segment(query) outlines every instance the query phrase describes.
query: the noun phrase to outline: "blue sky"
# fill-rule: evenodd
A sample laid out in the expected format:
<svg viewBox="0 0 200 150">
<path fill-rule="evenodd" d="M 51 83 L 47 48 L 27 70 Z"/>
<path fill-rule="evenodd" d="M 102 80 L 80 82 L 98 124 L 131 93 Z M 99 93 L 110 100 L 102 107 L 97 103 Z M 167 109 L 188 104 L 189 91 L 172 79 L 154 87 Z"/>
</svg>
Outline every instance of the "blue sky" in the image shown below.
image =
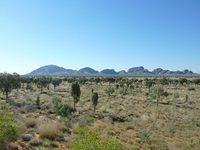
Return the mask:
<svg viewBox="0 0 200 150">
<path fill-rule="evenodd" d="M 79 69 L 83 67 L 89 66 L 98 70 L 105 68 L 113 68 L 117 70 L 126 69 L 136 66 L 143 66 L 150 70 L 160 67 L 166 69 L 177 70 L 190 69 L 196 72 L 200 72 L 200 0 L 103 0 L 0 0 L 0 71 L 15 72 L 22 74 L 29 72 L 41 66 L 51 64 L 59 65 L 66 68 Z"/>
</svg>

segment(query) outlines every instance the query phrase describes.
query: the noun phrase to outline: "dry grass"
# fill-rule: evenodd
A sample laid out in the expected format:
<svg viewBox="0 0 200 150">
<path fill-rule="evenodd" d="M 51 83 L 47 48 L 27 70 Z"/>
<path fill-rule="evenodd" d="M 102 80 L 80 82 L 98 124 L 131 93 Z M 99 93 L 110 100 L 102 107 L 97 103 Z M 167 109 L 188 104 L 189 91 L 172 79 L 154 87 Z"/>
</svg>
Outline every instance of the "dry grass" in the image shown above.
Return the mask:
<svg viewBox="0 0 200 150">
<path fill-rule="evenodd" d="M 126 95 L 121 95 L 119 89 L 110 97 L 106 96 L 105 89 L 109 86 L 107 83 L 97 84 L 91 83 L 87 85 L 81 85 L 81 98 L 77 106 L 77 113 L 73 115 L 73 119 L 85 120 L 85 114 L 93 114 L 91 102 L 90 100 L 92 87 L 99 95 L 99 103 L 97 106 L 97 115 L 109 115 L 126 117 L 130 120 L 127 122 L 114 122 L 114 124 L 108 120 L 101 120 L 94 118 L 94 124 L 86 124 L 93 128 L 100 131 L 103 135 L 107 136 L 109 135 L 116 138 L 128 149 L 159 149 L 157 146 L 160 146 L 160 149 L 185 149 L 191 149 L 191 147 L 199 147 L 199 139 L 200 133 L 199 129 L 200 125 L 200 115 L 199 117 L 200 109 L 200 86 L 195 86 L 195 90 L 188 90 L 189 86 L 184 86 L 180 85 L 175 89 L 172 85 L 163 86 L 164 90 L 171 94 L 167 97 L 162 98 L 161 102 L 169 102 L 169 105 L 159 104 L 158 111 L 154 99 L 150 100 L 147 96 L 148 89 L 142 85 L 132 90 Z M 63 102 L 73 106 L 73 99 L 70 95 L 70 83 L 64 82 L 54 91 L 52 87 L 49 91 L 45 89 L 48 94 L 40 94 L 40 89 L 34 87 L 35 91 L 32 92 L 19 90 L 18 97 L 10 97 L 17 102 L 20 102 L 24 99 L 32 99 L 32 101 L 26 101 L 26 103 L 35 103 L 36 96 L 40 95 L 42 107 L 45 106 L 50 106 L 39 110 L 35 110 L 31 112 L 24 111 L 24 114 L 20 113 L 23 109 L 23 107 L 18 110 L 17 115 L 29 118 L 37 118 L 37 128 L 33 128 L 27 132 L 38 132 L 41 138 L 55 139 L 57 136 L 64 135 L 66 140 L 67 139 L 71 140 L 73 133 L 70 135 L 66 133 L 63 134 L 61 130 L 63 125 L 59 122 L 65 119 L 61 117 L 59 120 L 57 115 L 48 112 L 52 110 L 51 103 L 52 95 L 57 95 L 62 96 Z M 189 98 L 188 106 L 194 107 L 194 109 L 180 107 L 176 107 L 174 115 L 172 105 L 174 92 L 180 93 L 180 98 L 177 98 L 177 104 L 185 104 L 185 98 L 187 94 Z M 152 134 L 148 140 L 142 140 L 146 135 L 145 129 L 151 129 Z M 25 126 L 31 127 L 26 124 L 32 124 L 30 119 L 25 121 Z M 77 124 L 73 123 L 72 128 Z M 114 83 L 110 85 L 114 87 Z M 159 111 L 159 119 L 157 116 Z M 51 118 L 51 122 L 50 120 L 46 118 Z M 59 145 L 63 144 L 61 141 Z"/>
<path fill-rule="evenodd" d="M 25 120 L 25 124 L 27 128 L 32 128 L 36 127 L 37 123 L 36 124 L 36 119 L 32 118 L 28 118 Z"/>
<path fill-rule="evenodd" d="M 40 126 L 38 128 L 38 132 L 41 138 L 43 139 L 45 138 L 51 140 L 55 140 L 55 138 L 62 134 L 62 130 L 64 126 L 63 125 L 62 123 L 53 121 L 46 121 L 48 122 L 44 122 L 40 123 Z"/>
</svg>

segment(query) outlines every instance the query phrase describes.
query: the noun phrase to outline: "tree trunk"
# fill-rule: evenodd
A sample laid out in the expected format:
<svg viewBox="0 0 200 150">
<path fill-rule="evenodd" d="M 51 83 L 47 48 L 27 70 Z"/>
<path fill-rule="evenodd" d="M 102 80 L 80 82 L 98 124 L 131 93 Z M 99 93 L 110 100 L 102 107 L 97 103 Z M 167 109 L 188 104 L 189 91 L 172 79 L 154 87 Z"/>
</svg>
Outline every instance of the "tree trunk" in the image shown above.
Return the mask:
<svg viewBox="0 0 200 150">
<path fill-rule="evenodd" d="M 8 91 L 5 92 L 6 96 L 6 100 L 8 100 Z"/>
<path fill-rule="evenodd" d="M 75 106 L 76 104 L 74 100 L 74 102 L 74 110 L 76 110 Z"/>
<path fill-rule="evenodd" d="M 94 115 L 96 111 L 96 106 L 94 106 Z"/>
</svg>

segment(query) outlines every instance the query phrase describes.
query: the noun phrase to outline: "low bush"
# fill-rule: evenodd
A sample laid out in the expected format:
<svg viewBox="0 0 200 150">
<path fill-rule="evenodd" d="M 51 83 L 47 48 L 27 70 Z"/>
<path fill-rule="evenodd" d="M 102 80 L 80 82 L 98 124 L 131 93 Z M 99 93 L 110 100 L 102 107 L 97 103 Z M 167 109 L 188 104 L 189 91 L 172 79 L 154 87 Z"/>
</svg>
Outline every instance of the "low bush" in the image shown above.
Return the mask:
<svg viewBox="0 0 200 150">
<path fill-rule="evenodd" d="M 52 101 L 54 108 L 57 109 L 60 107 L 62 100 L 61 98 L 57 96 L 53 96 Z"/>
<path fill-rule="evenodd" d="M 105 93 L 109 96 L 111 96 L 115 91 L 113 87 L 109 86 L 109 87 L 105 89 Z"/>
<path fill-rule="evenodd" d="M 121 88 L 119 92 L 119 93 L 123 95 L 127 95 L 128 93 L 128 89 L 124 87 L 125 88 Z"/>
<path fill-rule="evenodd" d="M 195 91 L 195 88 L 194 87 L 190 87 L 189 86 L 188 91 Z"/>
<path fill-rule="evenodd" d="M 0 149 L 4 149 L 7 143 L 14 141 L 19 137 L 18 132 L 16 126 L 14 124 L 14 117 L 12 112 L 6 104 L 1 102 L 0 105 Z"/>
<path fill-rule="evenodd" d="M 67 104 L 65 104 L 61 106 L 60 107 L 58 110 L 58 114 L 63 117 L 65 117 L 71 115 L 72 112 L 74 112 L 74 109 L 70 106 Z"/>
<path fill-rule="evenodd" d="M 72 149 L 75 150 L 121 150 L 123 149 L 122 145 L 115 140 L 110 138 L 108 139 L 102 139 L 100 133 L 97 131 L 93 131 L 89 129 L 86 127 L 79 127 L 75 130 L 76 136 L 73 138 L 72 143 Z"/>
<path fill-rule="evenodd" d="M 138 135 L 141 140 L 145 142 L 149 141 L 152 135 L 152 131 L 151 133 L 150 129 L 144 129 L 140 131 Z"/>
</svg>

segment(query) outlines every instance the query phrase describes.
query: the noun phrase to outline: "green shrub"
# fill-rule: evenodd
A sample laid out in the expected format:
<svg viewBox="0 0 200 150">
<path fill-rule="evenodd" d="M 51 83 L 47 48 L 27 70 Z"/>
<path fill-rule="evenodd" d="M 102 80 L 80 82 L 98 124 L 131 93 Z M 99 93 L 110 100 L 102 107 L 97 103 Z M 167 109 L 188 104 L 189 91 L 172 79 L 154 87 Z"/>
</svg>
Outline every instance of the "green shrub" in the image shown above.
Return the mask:
<svg viewBox="0 0 200 150">
<path fill-rule="evenodd" d="M 86 127 L 78 127 L 76 130 L 76 135 L 73 139 L 72 144 L 72 150 L 121 150 L 123 149 L 122 145 L 117 142 L 116 140 L 112 139 L 102 139 L 100 133 L 97 131 L 93 131 L 89 129 Z"/>
<path fill-rule="evenodd" d="M 110 85 L 107 89 L 105 89 L 106 94 L 109 96 L 111 96 L 111 94 L 113 94 L 115 92 L 114 87 L 113 89 Z"/>
<path fill-rule="evenodd" d="M 195 91 L 195 88 L 194 87 L 190 87 L 189 86 L 188 91 Z"/>
<path fill-rule="evenodd" d="M 200 137 L 196 136 L 193 136 L 195 137 L 191 137 L 188 141 L 187 144 L 184 148 L 184 150 L 188 150 L 191 149 L 195 150 L 199 149 L 200 145 Z"/>
<path fill-rule="evenodd" d="M 32 91 L 33 89 L 32 84 L 30 82 L 28 85 L 27 83 L 26 89 Z"/>
<path fill-rule="evenodd" d="M 0 105 L 0 149 L 4 149 L 7 143 L 13 141 L 15 141 L 18 137 L 18 132 L 14 124 L 14 118 L 13 114 L 9 108 L 6 104 L 1 102 Z"/>
<path fill-rule="evenodd" d="M 147 142 L 145 141 L 149 141 L 152 135 L 152 131 L 151 133 L 150 129 L 144 129 L 140 131 L 138 135 L 141 140 Z"/>
<path fill-rule="evenodd" d="M 37 96 L 36 103 L 37 107 L 40 108 L 41 103 L 40 98 L 41 97 Z"/>
<path fill-rule="evenodd" d="M 61 106 L 58 111 L 58 114 L 62 116 L 63 117 L 65 117 L 71 114 L 74 110 L 73 108 L 66 104 L 65 104 Z"/>
<path fill-rule="evenodd" d="M 53 96 L 52 101 L 53 105 L 56 110 L 61 106 L 61 101 L 62 101 L 60 97 L 56 96 Z"/>
<path fill-rule="evenodd" d="M 119 93 L 123 95 L 127 95 L 128 93 L 128 89 L 125 87 L 124 87 L 120 89 Z"/>
</svg>

